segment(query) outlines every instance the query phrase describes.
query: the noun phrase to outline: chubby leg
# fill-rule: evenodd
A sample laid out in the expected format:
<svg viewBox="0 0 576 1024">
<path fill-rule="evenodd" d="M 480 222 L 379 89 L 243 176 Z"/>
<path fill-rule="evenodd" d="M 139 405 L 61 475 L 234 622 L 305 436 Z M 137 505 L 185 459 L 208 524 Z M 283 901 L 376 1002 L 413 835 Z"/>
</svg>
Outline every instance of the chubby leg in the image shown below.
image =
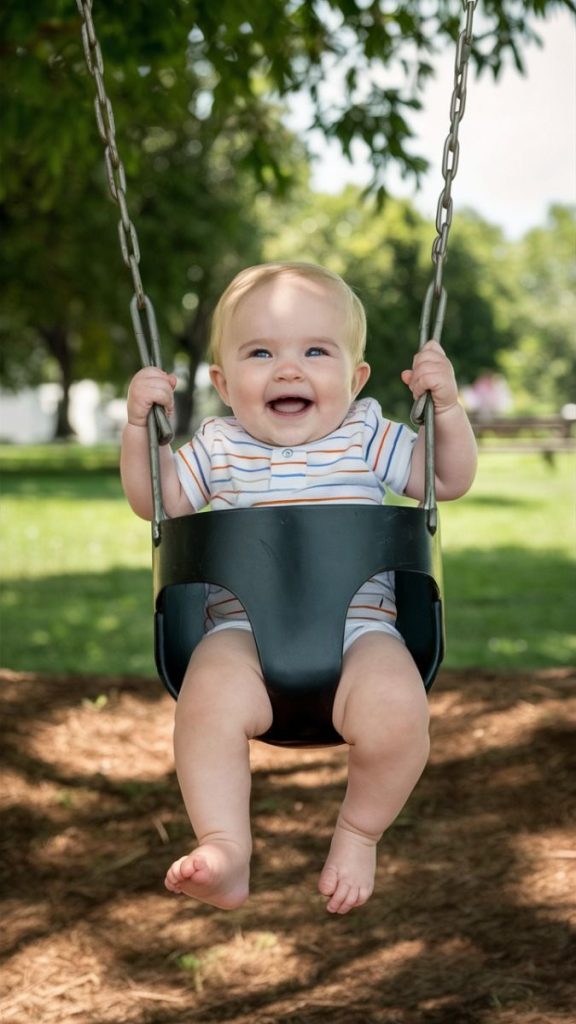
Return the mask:
<svg viewBox="0 0 576 1024">
<path fill-rule="evenodd" d="M 252 847 L 249 812 L 250 787 L 249 740 L 267 729 L 272 721 L 271 707 L 263 682 L 254 640 L 248 631 L 227 630 L 206 636 L 193 653 L 176 707 L 174 742 L 176 768 L 183 799 L 199 845 L 194 850 L 173 863 L 168 871 L 165 882 L 167 888 L 223 909 L 236 909 L 248 896 L 250 859 Z"/>
<path fill-rule="evenodd" d="M 373 891 L 377 842 L 405 804 L 424 768 L 429 754 L 428 709 L 423 683 L 410 654 L 398 639 L 382 633 L 370 632 L 360 637 L 345 655 L 342 678 L 337 692 L 333 714 L 335 726 L 349 745 L 348 785 L 337 823 L 329 854 L 319 881 L 320 892 L 329 898 L 326 909 L 330 912 L 343 914 L 367 901 Z"/>
</svg>

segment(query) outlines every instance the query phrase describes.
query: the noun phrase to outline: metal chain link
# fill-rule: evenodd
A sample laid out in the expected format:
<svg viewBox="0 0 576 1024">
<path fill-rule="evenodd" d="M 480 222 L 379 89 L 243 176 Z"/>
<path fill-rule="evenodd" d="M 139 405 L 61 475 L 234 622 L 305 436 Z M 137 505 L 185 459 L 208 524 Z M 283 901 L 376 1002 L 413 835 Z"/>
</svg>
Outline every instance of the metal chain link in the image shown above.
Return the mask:
<svg viewBox="0 0 576 1024">
<path fill-rule="evenodd" d="M 466 13 L 465 25 L 459 36 L 455 57 L 454 84 L 450 107 L 450 129 L 444 145 L 442 163 L 442 175 L 445 182 L 437 203 L 436 222 L 437 235 L 432 246 L 432 258 L 435 268 L 434 275 L 423 302 L 420 325 L 420 348 L 429 340 L 441 341 L 447 297 L 443 284 L 443 274 L 453 213 L 452 185 L 458 169 L 460 147 L 458 135 L 466 104 L 468 64 L 473 36 L 473 19 L 478 0 L 463 0 Z M 411 418 L 415 424 L 421 424 L 424 420 L 425 395 L 413 404 Z M 432 332 L 429 324 L 433 324 Z"/>
<path fill-rule="evenodd" d="M 106 92 L 104 80 L 104 64 L 92 17 L 92 0 L 75 0 L 82 19 L 81 35 L 87 69 L 94 80 L 96 90 L 95 109 L 97 127 L 104 149 L 105 168 L 110 196 L 119 208 L 118 234 L 122 258 L 131 275 L 134 291 L 130 306 L 131 321 L 143 366 L 162 366 L 159 337 L 153 305 L 144 290 L 140 272 L 140 249 L 136 229 L 129 215 L 126 194 L 126 174 L 116 146 L 115 123 L 112 107 Z M 149 428 L 156 437 L 157 443 L 168 444 L 173 438 L 172 428 L 163 408 L 155 406 L 149 421 Z"/>
<path fill-rule="evenodd" d="M 428 287 L 422 306 L 419 334 L 419 349 L 432 339 L 440 344 L 447 302 L 447 292 L 443 285 L 443 273 L 453 215 L 452 185 L 457 172 L 460 152 L 458 134 L 466 103 L 468 61 L 471 52 L 473 21 L 477 0 L 463 0 L 466 14 L 465 25 L 458 39 L 455 60 L 454 84 L 450 107 L 450 131 L 445 141 L 442 162 L 442 175 L 445 182 L 437 204 L 436 223 L 437 234 L 432 246 L 432 259 L 435 269 L 433 278 Z M 435 469 L 434 408 L 430 392 L 426 392 L 412 404 L 411 420 L 417 426 L 425 424 L 425 492 L 424 507 L 427 512 L 427 525 L 431 535 L 437 531 L 438 522 L 435 489 Z"/>
<path fill-rule="evenodd" d="M 432 247 L 432 258 L 436 268 L 434 279 L 434 288 L 436 295 L 440 294 L 442 286 L 443 266 L 447 251 L 448 237 L 453 217 L 453 201 L 451 195 L 452 184 L 457 172 L 459 159 L 459 129 L 466 107 L 468 65 L 471 49 L 474 12 L 477 5 L 477 0 L 466 0 L 466 24 L 459 37 L 455 60 L 454 87 L 450 107 L 450 131 L 445 141 L 442 164 L 442 174 L 445 184 L 438 201 L 436 220 L 437 236 Z"/>
</svg>

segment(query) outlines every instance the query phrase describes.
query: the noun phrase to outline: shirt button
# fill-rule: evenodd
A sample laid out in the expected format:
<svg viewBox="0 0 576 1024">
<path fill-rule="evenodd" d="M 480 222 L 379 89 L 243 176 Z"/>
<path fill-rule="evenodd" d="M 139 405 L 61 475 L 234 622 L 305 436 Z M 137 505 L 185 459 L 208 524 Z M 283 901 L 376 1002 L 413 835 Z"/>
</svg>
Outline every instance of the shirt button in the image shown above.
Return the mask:
<svg viewBox="0 0 576 1024">
<path fill-rule="evenodd" d="M 293 455 L 293 449 L 287 448 L 282 451 L 282 456 L 287 459 L 292 457 Z"/>
</svg>

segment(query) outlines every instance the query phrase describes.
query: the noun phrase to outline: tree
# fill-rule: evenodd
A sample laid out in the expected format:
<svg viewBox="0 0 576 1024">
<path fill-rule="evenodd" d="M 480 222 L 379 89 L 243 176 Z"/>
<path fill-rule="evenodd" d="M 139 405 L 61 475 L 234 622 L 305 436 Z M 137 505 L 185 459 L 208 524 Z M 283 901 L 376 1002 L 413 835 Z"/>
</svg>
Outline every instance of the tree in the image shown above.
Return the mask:
<svg viewBox="0 0 576 1024">
<path fill-rule="evenodd" d="M 574 325 L 576 321 L 576 208 L 557 205 L 550 207 L 547 226 L 532 230 L 514 246 L 513 255 L 517 288 L 514 305 L 509 312 L 513 315 L 516 345 L 501 354 L 500 363 L 514 393 L 518 410 L 528 413 L 558 413 L 566 403 L 573 402 L 576 394 L 576 353 Z"/>
<path fill-rule="evenodd" d="M 419 340 L 419 325 L 423 299 L 432 276 L 431 247 L 435 227 L 420 216 L 408 201 L 388 201 L 380 211 L 362 201 L 361 191 L 351 185 L 339 196 L 298 193 L 282 207 L 264 198 L 260 199 L 261 219 L 267 230 L 264 252 L 267 259 L 296 258 L 322 263 L 341 274 L 356 291 L 366 308 L 368 323 L 368 357 L 373 371 L 368 387 L 371 395 L 379 399 L 388 413 L 406 418 L 411 400 L 399 373 L 410 365 Z M 472 381 L 482 369 L 497 369 L 499 353 L 515 342 L 500 308 L 508 309 L 511 270 L 506 262 L 506 252 L 501 231 L 471 214 L 460 214 L 454 223 L 444 275 L 449 300 L 442 341 L 454 365 L 461 384 Z"/>
<path fill-rule="evenodd" d="M 4 315 L 0 325 L 6 355 L 1 372 L 4 383 L 17 385 L 34 382 L 53 367 L 64 391 L 57 428 L 58 437 L 68 434 L 67 396 L 71 381 L 86 372 L 100 380 L 124 381 L 137 365 L 136 349 L 128 329 L 129 272 L 123 276 L 115 229 L 118 212 L 105 201 L 106 185 L 101 151 L 91 110 L 85 120 L 92 133 L 91 141 L 77 149 L 77 159 L 61 178 L 54 174 L 52 191 L 43 184 L 49 166 L 41 163 L 39 152 L 30 153 L 28 176 L 15 178 L 10 196 L 0 206 L 4 240 L 11 257 L 0 270 L 0 288 L 4 297 Z M 189 388 L 178 396 L 183 427 L 191 415 L 194 372 L 206 343 L 207 311 L 226 279 L 247 257 L 258 258 L 258 238 L 251 212 L 255 192 L 261 186 L 246 165 L 247 138 L 242 126 L 231 116 L 224 127 L 210 119 L 185 114 L 190 85 L 158 70 L 167 97 L 166 106 L 173 116 L 161 128 L 150 122 L 154 109 L 155 84 L 150 82 L 150 96 L 134 89 L 143 107 L 132 107 L 133 130 L 127 133 L 127 168 L 139 165 L 135 187 L 129 182 L 129 202 L 142 244 L 142 274 L 148 293 L 156 302 L 166 359 L 177 346 L 189 361 Z M 279 121 L 275 109 L 262 101 L 254 115 L 263 144 L 283 153 L 282 163 L 299 159 L 301 152 Z M 170 94 L 171 88 L 180 93 L 176 101 Z M 49 362 L 41 358 L 42 351 L 50 353 Z"/>
<path fill-rule="evenodd" d="M 148 222 L 154 242 L 154 276 L 158 272 L 157 245 L 165 238 L 164 280 L 182 280 L 172 264 L 172 231 L 183 240 L 182 201 L 192 202 L 171 173 L 177 166 L 198 195 L 208 195 L 211 223 L 232 223 L 237 255 L 254 238 L 240 200 L 249 201 L 254 189 L 284 191 L 300 172 L 278 118 L 277 101 L 305 89 L 313 100 L 314 124 L 339 141 L 347 154 L 358 139 L 372 152 L 375 189 L 384 189 L 388 164 L 396 163 L 404 173 L 418 176 L 425 162 L 409 152 L 410 113 L 419 107 L 421 92 L 433 70 L 434 53 L 459 35 L 462 6 L 443 0 L 410 0 L 394 5 L 364 0 L 250 0 L 168 0 L 161 4 L 148 0 L 99 0 L 93 9 L 130 187 L 131 213 Z M 38 373 L 43 348 L 56 361 L 65 388 L 82 363 L 102 369 L 111 362 L 110 333 L 124 341 L 118 280 L 103 282 L 93 241 L 102 234 L 101 214 L 90 208 L 103 184 L 101 147 L 93 125 L 92 92 L 80 43 L 80 15 L 72 0 L 37 0 L 33 7 L 5 0 L 0 11 L 3 57 L 0 103 L 5 164 L 0 193 L 0 219 L 12 260 L 0 283 L 9 300 L 3 328 L 11 343 L 5 380 Z M 575 11 L 575 0 L 484 0 L 482 33 L 474 43 L 473 61 L 496 74 L 510 56 L 521 70 L 523 48 L 534 39 L 537 19 L 558 5 Z M 204 289 L 186 325 L 174 314 L 175 332 L 196 353 L 216 281 L 209 281 L 204 268 L 233 262 L 221 233 L 218 246 L 195 218 L 196 200 L 188 218 L 188 243 L 199 247 L 184 269 L 203 268 Z M 75 270 L 88 266 L 91 287 L 74 299 Z M 342 97 L 329 100 L 323 84 L 338 77 Z M 164 205 L 168 217 L 161 233 L 152 213 Z M 173 198 L 159 199 L 158 188 L 174 189 Z M 222 172 L 222 188 L 218 193 L 211 176 Z M 51 265 L 42 273 L 40 256 Z M 392 67 L 399 79 L 389 85 Z"/>
<path fill-rule="evenodd" d="M 276 153 L 259 136 L 255 115 L 264 91 L 270 99 L 306 90 L 313 98 L 316 126 L 339 140 L 346 153 L 355 139 L 366 143 L 374 158 L 375 184 L 382 184 L 390 160 L 409 173 L 418 173 L 424 165 L 421 158 L 410 156 L 405 145 L 412 135 L 408 119 L 433 71 L 433 56 L 456 39 L 462 26 L 462 4 L 453 0 L 405 0 L 392 6 L 380 0 L 330 0 L 329 4 L 312 0 L 200 0 L 128 0 L 119 7 L 117 0 L 98 0 L 93 15 L 119 99 L 140 110 L 143 91 L 158 122 L 165 125 L 177 111 L 175 84 L 185 81 L 194 107 L 194 95 L 205 113 L 222 125 L 231 116 L 244 126 L 250 141 L 245 158 L 256 168 L 282 174 Z M 0 22 L 4 42 L 5 144 L 18 146 L 22 156 L 44 153 L 48 147 L 53 157 L 44 183 L 92 140 L 88 123 L 77 115 L 89 102 L 82 85 L 83 61 L 79 40 L 80 17 L 71 0 L 36 0 L 33 10 L 15 0 L 4 0 Z M 497 75 L 510 58 L 522 72 L 524 47 L 538 39 L 534 24 L 557 6 L 576 11 L 575 0 L 486 0 L 480 6 L 483 28 L 475 37 L 472 59 L 479 68 Z M 328 99 L 323 86 L 338 76 L 342 97 Z M 394 85 L 382 85 L 382 72 L 394 68 L 400 80 Z"/>
</svg>

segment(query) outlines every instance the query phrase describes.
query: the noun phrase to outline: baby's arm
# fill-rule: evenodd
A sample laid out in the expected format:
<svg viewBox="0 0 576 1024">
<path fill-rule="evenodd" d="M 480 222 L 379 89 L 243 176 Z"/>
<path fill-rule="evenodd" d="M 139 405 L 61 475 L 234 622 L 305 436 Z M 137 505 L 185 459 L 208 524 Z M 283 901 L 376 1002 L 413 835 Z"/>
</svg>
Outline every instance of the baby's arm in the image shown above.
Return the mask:
<svg viewBox="0 0 576 1024">
<path fill-rule="evenodd" d="M 439 500 L 457 499 L 469 489 L 475 476 L 477 460 L 477 448 L 475 439 L 468 417 L 458 401 L 458 390 L 452 366 L 440 345 L 434 341 L 429 341 L 415 356 L 412 369 L 402 372 L 402 379 L 410 388 L 415 399 L 430 390 L 434 404 L 435 422 L 435 466 L 436 492 Z M 410 497 L 423 501 L 425 482 L 425 453 L 424 432 L 421 428 L 415 445 L 410 475 L 404 492 Z"/>
<path fill-rule="evenodd" d="M 122 436 L 120 467 L 123 489 L 134 512 L 146 521 L 153 519 L 153 503 L 150 470 L 147 418 L 153 403 L 164 407 L 169 416 L 173 410 L 173 393 L 177 378 L 155 367 L 148 367 L 139 371 L 132 380 L 129 388 L 127 405 L 128 421 Z M 181 486 L 176 470 L 173 454 L 169 446 L 161 446 L 160 451 L 160 467 L 164 508 L 169 517 L 191 514 L 194 510 Z"/>
</svg>

